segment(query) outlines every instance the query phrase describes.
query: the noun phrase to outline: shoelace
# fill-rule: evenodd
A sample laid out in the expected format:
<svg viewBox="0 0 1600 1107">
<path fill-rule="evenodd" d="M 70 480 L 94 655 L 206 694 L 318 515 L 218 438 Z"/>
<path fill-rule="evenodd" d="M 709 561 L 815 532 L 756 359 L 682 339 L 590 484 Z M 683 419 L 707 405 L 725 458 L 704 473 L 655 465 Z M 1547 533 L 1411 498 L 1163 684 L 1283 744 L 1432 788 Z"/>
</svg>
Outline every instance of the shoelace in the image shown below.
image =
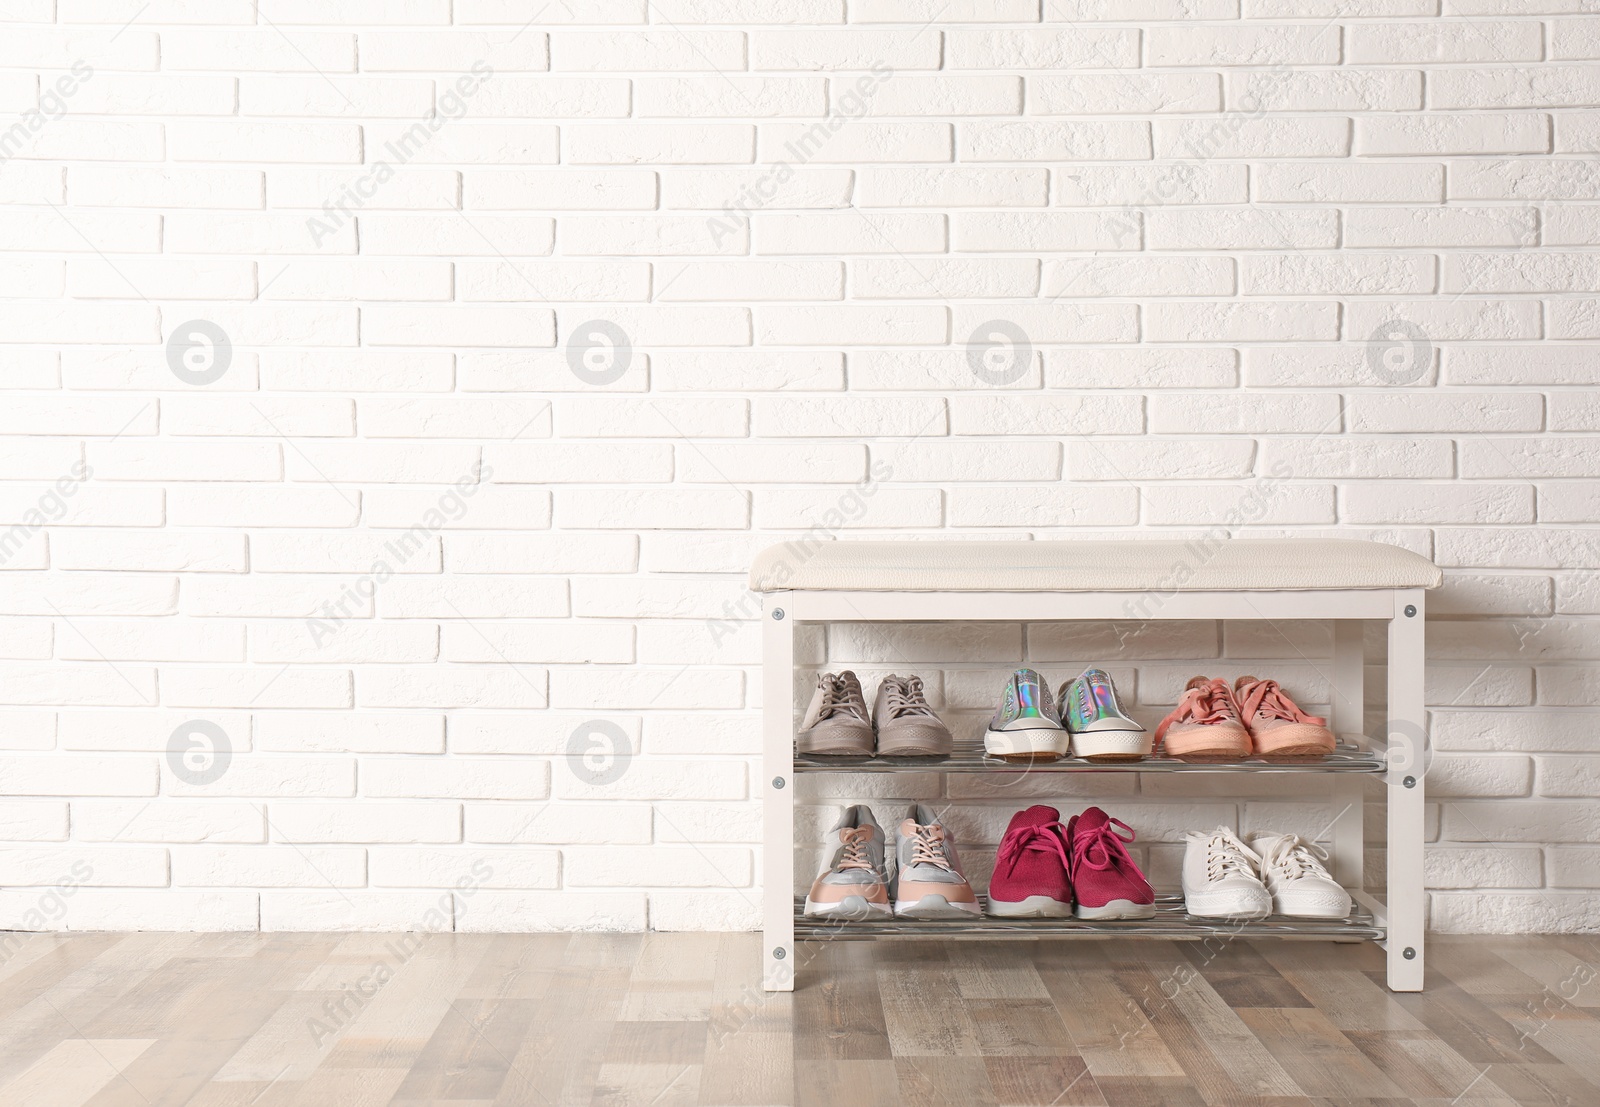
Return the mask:
<svg viewBox="0 0 1600 1107">
<path fill-rule="evenodd" d="M 1173 710 L 1159 723 L 1155 738 L 1159 741 L 1174 722 L 1189 721 L 1202 726 L 1228 721 L 1238 721 L 1239 712 L 1232 695 L 1225 682 L 1219 679 L 1213 679 L 1205 684 L 1186 691 Z"/>
<path fill-rule="evenodd" d="M 909 716 L 933 716 L 934 712 L 926 701 L 922 679 L 914 676 L 905 679 L 893 678 L 885 678 L 885 710 L 890 718 L 899 718 Z"/>
<path fill-rule="evenodd" d="M 1187 841 L 1204 843 L 1207 848 L 1207 880 L 1214 882 L 1231 875 L 1239 875 L 1259 879 L 1257 866 L 1261 865 L 1261 857 L 1248 847 L 1233 832 L 1220 827 L 1210 833 L 1192 832 L 1185 837 Z"/>
<path fill-rule="evenodd" d="M 1269 718 L 1320 726 L 1326 725 L 1326 718 L 1309 715 L 1284 693 L 1276 681 L 1265 679 L 1245 686 L 1246 690 L 1244 698 L 1239 705 L 1241 717 L 1253 720 L 1259 713 Z"/>
<path fill-rule="evenodd" d="M 1278 839 L 1262 856 L 1262 869 L 1272 869 L 1280 871 L 1282 875 L 1292 879 L 1310 876 L 1333 879 L 1321 862 L 1329 858 L 1328 852 L 1320 846 L 1307 842 L 1295 835 L 1289 835 Z"/>
<path fill-rule="evenodd" d="M 830 719 L 840 714 L 846 714 L 858 718 L 862 717 L 862 712 L 854 697 L 850 695 L 847 682 L 841 677 L 831 674 L 823 674 L 818 683 L 823 690 L 823 699 L 818 712 L 818 721 Z"/>
<path fill-rule="evenodd" d="M 1111 817 L 1107 822 L 1092 830 L 1079 833 L 1073 842 L 1074 866 L 1081 865 L 1091 869 L 1104 871 L 1112 868 L 1120 862 L 1128 868 L 1137 868 L 1125 846 L 1136 839 L 1135 833 L 1126 823 Z M 1118 833 L 1116 827 L 1128 832 L 1126 838 Z"/>
<path fill-rule="evenodd" d="M 945 832 L 943 826 L 914 824 L 913 854 L 907 868 L 920 864 L 931 864 L 949 871 L 954 871 L 944 852 L 943 845 L 945 838 Z"/>
<path fill-rule="evenodd" d="M 870 870 L 874 867 L 867 849 L 873 840 L 872 827 L 843 828 L 839 834 L 843 847 L 841 858 L 835 867 L 836 871 L 851 869 L 861 869 Z"/>
<path fill-rule="evenodd" d="M 1025 851 L 1053 853 L 1060 857 L 1064 868 L 1071 872 L 1071 863 L 1065 837 L 1065 827 L 1059 822 L 1024 827 L 1006 836 L 1002 843 L 996 859 L 996 867 L 1007 865 L 1007 871 L 1013 870 Z"/>
</svg>

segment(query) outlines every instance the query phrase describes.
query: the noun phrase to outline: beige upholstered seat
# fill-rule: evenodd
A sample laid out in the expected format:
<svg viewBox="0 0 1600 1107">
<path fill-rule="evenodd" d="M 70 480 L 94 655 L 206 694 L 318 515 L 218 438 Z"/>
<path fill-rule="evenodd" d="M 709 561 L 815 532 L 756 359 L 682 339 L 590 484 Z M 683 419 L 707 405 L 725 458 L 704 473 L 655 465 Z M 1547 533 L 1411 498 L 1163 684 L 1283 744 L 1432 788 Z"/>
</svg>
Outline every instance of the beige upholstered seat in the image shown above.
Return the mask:
<svg viewBox="0 0 1600 1107">
<path fill-rule="evenodd" d="M 768 548 L 755 557 L 750 574 L 750 588 L 759 592 L 783 590 L 1032 592 L 1039 591 L 1292 591 L 1437 587 L 1443 577 L 1430 560 L 1400 547 L 1370 541 L 1330 539 L 1135 539 L 1066 541 L 861 541 L 793 542 Z"/>
</svg>

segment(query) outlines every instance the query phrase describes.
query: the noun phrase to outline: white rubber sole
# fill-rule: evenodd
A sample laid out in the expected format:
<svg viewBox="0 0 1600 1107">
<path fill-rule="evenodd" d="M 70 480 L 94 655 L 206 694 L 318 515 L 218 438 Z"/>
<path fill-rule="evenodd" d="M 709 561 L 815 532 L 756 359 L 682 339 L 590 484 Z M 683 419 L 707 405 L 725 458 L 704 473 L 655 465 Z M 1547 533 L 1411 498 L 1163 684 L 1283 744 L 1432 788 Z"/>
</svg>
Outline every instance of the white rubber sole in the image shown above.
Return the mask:
<svg viewBox="0 0 1600 1107">
<path fill-rule="evenodd" d="M 963 919 L 980 914 L 979 904 L 975 902 L 968 903 L 962 902 L 952 903 L 943 896 L 937 895 L 928 895 L 917 901 L 907 901 L 897 900 L 894 905 L 895 916 L 917 919 Z"/>
<path fill-rule="evenodd" d="M 1021 901 L 1010 902 L 997 900 L 990 898 L 988 902 L 988 914 L 995 917 L 1022 918 L 1062 918 L 1071 917 L 1073 913 L 1073 905 L 1059 901 L 1047 896 L 1037 895 L 1027 897 Z"/>
<path fill-rule="evenodd" d="M 1325 896 L 1295 898 L 1297 897 L 1279 895 L 1274 897 L 1274 913 L 1289 917 L 1299 918 L 1342 919 L 1349 915 L 1353 905 L 1349 899 L 1340 900 Z"/>
<path fill-rule="evenodd" d="M 1087 759 L 1104 759 L 1133 760 L 1145 758 L 1152 752 L 1153 734 L 1141 731 L 1108 731 L 1075 732 L 1071 736 L 1071 747 L 1075 755 Z"/>
<path fill-rule="evenodd" d="M 866 759 L 874 756 L 874 750 L 871 744 L 864 746 L 841 739 L 807 739 L 803 737 L 796 742 L 796 753 L 802 756 L 851 758 Z"/>
<path fill-rule="evenodd" d="M 1076 907 L 1074 913 L 1076 918 L 1088 920 L 1143 919 L 1155 917 L 1155 904 L 1138 904 L 1126 899 L 1116 899 L 1098 908 L 1080 904 Z"/>
<path fill-rule="evenodd" d="M 1235 896 L 1208 899 L 1203 896 L 1185 896 L 1185 912 L 1195 917 L 1217 919 L 1260 919 L 1272 915 L 1271 902 L 1248 901 Z"/>
<path fill-rule="evenodd" d="M 861 920 L 891 917 L 891 910 L 888 904 L 875 904 L 860 896 L 849 896 L 837 903 L 815 904 L 808 896 L 805 902 L 804 913 L 807 917 Z"/>
<path fill-rule="evenodd" d="M 990 755 L 1005 758 L 1054 759 L 1066 756 L 1070 747 L 1070 738 L 1066 730 L 1052 729 L 1028 729 L 1024 730 L 1001 731 L 989 730 L 985 731 L 985 750 Z"/>
</svg>

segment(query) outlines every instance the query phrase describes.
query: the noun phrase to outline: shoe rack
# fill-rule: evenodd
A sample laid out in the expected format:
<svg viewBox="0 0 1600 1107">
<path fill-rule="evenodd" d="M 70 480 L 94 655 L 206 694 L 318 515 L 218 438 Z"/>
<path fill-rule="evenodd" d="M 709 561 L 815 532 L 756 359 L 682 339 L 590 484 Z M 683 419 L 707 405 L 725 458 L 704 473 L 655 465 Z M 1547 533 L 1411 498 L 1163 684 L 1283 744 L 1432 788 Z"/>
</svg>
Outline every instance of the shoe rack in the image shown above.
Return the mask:
<svg viewBox="0 0 1600 1107">
<path fill-rule="evenodd" d="M 1424 964 L 1423 801 L 1425 726 L 1423 696 L 1424 588 L 1358 590 L 1187 592 L 1169 593 L 1149 619 L 1332 620 L 1335 630 L 1330 723 L 1341 745 L 1326 761 L 1292 763 L 1258 761 L 1202 764 L 1157 757 L 1134 763 L 1104 764 L 1072 758 L 1023 766 L 986 758 L 981 742 L 958 742 L 950 758 L 941 761 L 876 758 L 849 762 L 796 756 L 795 639 L 799 624 L 838 622 L 1042 622 L 1126 620 L 1127 592 L 901 592 L 796 590 L 765 593 L 763 646 L 764 816 L 764 987 L 769 991 L 791 991 L 804 956 L 797 942 L 923 937 L 945 939 L 1133 938 L 1194 939 L 1273 937 L 1376 942 L 1387 951 L 1387 984 L 1392 991 L 1421 991 Z M 1318 774 L 1331 777 L 1337 815 L 1329 831 L 1332 875 L 1350 892 L 1356 907 L 1342 920 L 1270 918 L 1248 922 L 1201 919 L 1185 914 L 1181 896 L 1159 897 L 1153 919 L 1094 922 L 1073 919 L 873 920 L 854 922 L 806 918 L 794 887 L 796 777 L 817 771 L 842 776 L 854 773 L 1163 773 L 1223 780 L 1241 774 Z M 1363 629 L 1369 619 L 1387 623 L 1387 746 L 1362 736 L 1365 699 Z M 1381 899 L 1363 888 L 1365 781 L 1376 778 L 1387 784 L 1387 890 Z"/>
</svg>

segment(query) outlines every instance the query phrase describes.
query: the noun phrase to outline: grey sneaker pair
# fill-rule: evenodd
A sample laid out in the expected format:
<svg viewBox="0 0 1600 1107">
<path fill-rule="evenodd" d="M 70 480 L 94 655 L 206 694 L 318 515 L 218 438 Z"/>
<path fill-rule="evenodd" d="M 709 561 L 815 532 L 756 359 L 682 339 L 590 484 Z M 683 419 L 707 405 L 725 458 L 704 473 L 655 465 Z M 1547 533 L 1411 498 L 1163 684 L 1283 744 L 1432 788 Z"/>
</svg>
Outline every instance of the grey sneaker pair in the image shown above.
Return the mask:
<svg viewBox="0 0 1600 1107">
<path fill-rule="evenodd" d="M 890 856 L 886 836 L 866 804 L 844 808 L 837 823 L 824 836 L 824 862 L 805 900 L 806 916 L 852 919 L 884 918 L 890 915 L 921 919 L 964 918 L 979 914 L 978 901 L 961 868 L 953 833 L 943 825 L 937 813 L 925 805 L 912 804 L 895 830 L 893 852 Z"/>
<path fill-rule="evenodd" d="M 914 676 L 902 678 L 891 674 L 880 681 L 873 709 L 869 714 L 857 674 L 850 671 L 821 674 L 797 736 L 797 751 L 800 755 L 854 757 L 945 757 L 952 751 L 951 733 L 927 703 L 921 678 Z"/>
</svg>

